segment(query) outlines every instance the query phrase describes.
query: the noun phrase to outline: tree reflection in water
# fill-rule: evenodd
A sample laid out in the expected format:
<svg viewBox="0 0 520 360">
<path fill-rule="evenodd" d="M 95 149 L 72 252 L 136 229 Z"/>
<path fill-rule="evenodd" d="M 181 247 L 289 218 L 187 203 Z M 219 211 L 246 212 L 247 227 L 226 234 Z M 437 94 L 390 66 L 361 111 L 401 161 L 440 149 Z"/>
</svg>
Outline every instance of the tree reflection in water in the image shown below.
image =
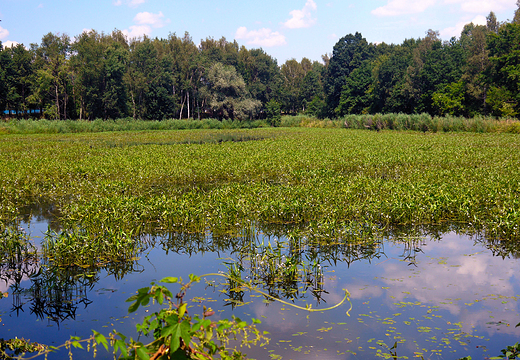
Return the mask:
<svg viewBox="0 0 520 360">
<path fill-rule="evenodd" d="M 323 296 L 329 292 L 324 287 L 324 273 L 327 268 L 345 264 L 348 268 L 358 262 L 386 261 L 385 246 L 397 245 L 403 250 L 400 258 L 411 266 L 416 266 L 416 256 L 421 253 L 427 241 L 440 241 L 444 233 L 457 232 L 472 236 L 475 242 L 484 245 L 496 256 L 519 258 L 518 243 L 490 239 L 461 225 L 446 224 L 385 229 L 373 228 L 361 223 L 350 223 L 340 226 L 336 224 L 310 224 L 299 226 L 253 224 L 230 231 L 199 233 L 170 232 L 153 234 L 135 239 L 139 241 L 145 238 L 148 247 L 161 248 L 167 253 L 171 252 L 189 255 L 211 253 L 229 256 L 225 263 L 229 277 L 222 291 L 228 304 L 234 307 L 244 302 L 244 288 L 240 285 L 246 282 L 272 297 L 293 301 L 310 297 L 318 304 L 325 302 Z M 4 227 L 1 233 L 3 246 L 0 268 L 0 279 L 10 288 L 13 304 L 12 311 L 17 314 L 27 308 L 40 319 L 46 319 L 58 325 L 66 319 L 75 319 L 78 307 L 86 308 L 92 302 L 88 296 L 100 278 L 100 273 L 104 272 L 118 280 L 131 273 L 144 271 L 137 261 L 104 264 L 100 267 L 56 266 L 47 259 L 39 257 L 27 234 L 17 227 Z M 269 303 L 273 299 L 266 297 L 264 302 Z"/>
</svg>

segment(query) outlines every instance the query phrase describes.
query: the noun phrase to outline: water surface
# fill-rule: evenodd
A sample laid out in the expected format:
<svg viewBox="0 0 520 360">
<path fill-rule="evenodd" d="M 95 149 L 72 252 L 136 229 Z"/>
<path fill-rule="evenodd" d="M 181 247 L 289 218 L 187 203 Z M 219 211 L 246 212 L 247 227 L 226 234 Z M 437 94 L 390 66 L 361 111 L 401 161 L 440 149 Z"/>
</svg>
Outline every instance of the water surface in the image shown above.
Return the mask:
<svg viewBox="0 0 520 360">
<path fill-rule="evenodd" d="M 478 358 L 499 355 L 501 349 L 518 341 L 520 329 L 514 327 L 520 320 L 518 301 L 520 297 L 520 263 L 514 255 L 482 239 L 448 232 L 439 237 L 424 236 L 413 241 L 390 239 L 353 250 L 337 244 L 317 249 L 302 249 L 300 256 L 307 265 L 314 284 L 279 284 L 273 287 L 263 286 L 263 290 L 278 296 L 290 294 L 289 301 L 300 306 L 310 305 L 314 308 L 325 308 L 340 302 L 346 288 L 351 295 L 352 309 L 348 303 L 330 311 L 310 313 L 281 303 L 268 301 L 260 294 L 245 292 L 242 299 L 246 305 L 233 306 L 224 288 L 200 283 L 189 291 L 187 298 L 204 298 L 204 304 L 217 311 L 215 318 L 230 318 L 232 314 L 248 321 L 253 317 L 262 320 L 260 330 L 270 332 L 271 343 L 264 348 L 253 348 L 246 351 L 252 358 L 265 359 L 270 357 L 288 359 L 361 359 L 395 354 L 400 357 L 422 356 L 426 359 L 453 359 L 469 355 Z M 88 337 L 92 329 L 106 334 L 113 329 L 136 338 L 135 326 L 151 309 L 140 308 L 136 313 L 128 315 L 126 299 L 138 289 L 167 276 L 180 276 L 186 279 L 191 272 L 198 275 L 226 271 L 230 263 L 236 262 L 244 267 L 243 278 L 254 277 L 252 257 L 244 258 L 244 239 L 224 238 L 215 239 L 209 234 L 204 237 L 172 236 L 152 239 L 156 246 L 144 252 L 137 262 L 122 270 L 109 269 L 83 275 L 79 271 L 64 275 L 42 274 L 34 278 L 24 277 L 15 289 L 12 280 L 0 283 L 0 290 L 9 292 L 9 298 L 0 300 L 1 325 L 0 338 L 20 337 L 52 345 L 62 344 L 70 335 Z M 33 219 L 28 228 L 35 242 L 39 242 L 48 225 L 43 219 Z M 256 233 L 255 240 L 259 244 L 284 244 L 286 237 Z M 91 354 L 75 351 L 75 359 L 92 358 Z M 101 349 L 96 358 L 113 358 Z M 208 281 L 218 284 L 222 279 L 209 277 Z M 59 359 L 67 354 L 61 353 L 48 357 Z M 2 279 L 8 279 L 10 274 L 2 274 Z M 57 289 L 48 290 L 49 283 Z M 287 248 L 283 254 L 289 256 Z"/>
</svg>

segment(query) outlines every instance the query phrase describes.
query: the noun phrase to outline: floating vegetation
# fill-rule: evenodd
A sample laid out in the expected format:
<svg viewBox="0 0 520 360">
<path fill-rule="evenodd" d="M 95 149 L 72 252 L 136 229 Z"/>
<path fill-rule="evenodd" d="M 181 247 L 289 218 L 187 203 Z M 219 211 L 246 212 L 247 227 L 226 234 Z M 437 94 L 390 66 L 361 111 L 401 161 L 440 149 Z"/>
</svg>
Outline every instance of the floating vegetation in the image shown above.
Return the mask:
<svg viewBox="0 0 520 360">
<path fill-rule="evenodd" d="M 10 268 L 16 265 L 27 264 L 37 257 L 36 253 L 36 249 L 29 236 L 24 229 L 11 225 L 6 226 L 0 223 L 0 257 L 2 266 Z"/>
<path fill-rule="evenodd" d="M 264 137 L 258 141 L 195 144 L 160 145 L 105 148 L 106 134 L 5 137 L 1 144 L 0 171 L 1 188 L 0 213 L 6 217 L 12 216 L 13 210 L 40 201 L 54 204 L 64 227 L 78 226 L 92 233 L 101 233 L 104 227 L 151 234 L 176 230 L 198 232 L 219 229 L 241 228 L 247 220 L 265 223 L 327 225 L 332 229 L 352 220 L 371 228 L 388 228 L 393 226 L 462 222 L 497 239 L 518 238 L 520 234 L 520 206 L 518 192 L 520 181 L 520 160 L 517 155 L 520 144 L 517 136 L 504 134 L 442 134 L 428 135 L 392 132 L 380 133 L 331 129 L 248 129 L 244 136 Z M 163 132 L 136 134 L 112 133 L 109 139 L 115 143 L 164 143 L 194 138 L 195 131 L 179 133 Z"/>
<path fill-rule="evenodd" d="M 126 146 L 133 146 L 156 145 L 165 146 L 170 145 L 189 144 L 187 145 L 196 144 L 219 144 L 225 142 L 236 142 L 253 141 L 264 140 L 264 136 L 256 136 L 240 133 L 210 133 L 205 136 L 198 138 L 179 140 L 181 141 L 174 141 L 176 140 L 161 142 L 131 142 L 117 143 L 107 142 L 107 147 Z"/>
<path fill-rule="evenodd" d="M 59 233 L 53 232 L 48 232 L 42 245 L 42 251 L 43 255 L 48 261 L 57 266 L 65 267 L 74 266 L 99 268 L 110 264 L 127 262 L 131 263 L 135 261 L 145 242 L 136 239 L 132 237 L 132 233 L 128 234 L 122 231 L 114 231 L 106 230 L 99 234 L 94 234 L 78 229 L 74 229 L 71 231 L 63 231 Z"/>
</svg>

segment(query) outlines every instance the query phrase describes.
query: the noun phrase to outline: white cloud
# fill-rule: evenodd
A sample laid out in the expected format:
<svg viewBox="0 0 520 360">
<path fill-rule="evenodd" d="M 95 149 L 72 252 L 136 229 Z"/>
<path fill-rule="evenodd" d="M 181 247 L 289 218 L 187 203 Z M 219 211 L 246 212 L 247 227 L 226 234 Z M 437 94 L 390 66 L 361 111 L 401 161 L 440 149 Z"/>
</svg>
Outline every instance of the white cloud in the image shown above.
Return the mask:
<svg viewBox="0 0 520 360">
<path fill-rule="evenodd" d="M 15 46 L 19 45 L 19 43 L 15 41 L 6 41 L 2 43 L 3 47 L 6 48 L 17 47 Z"/>
<path fill-rule="evenodd" d="M 122 31 L 129 39 L 133 38 L 137 38 L 141 37 L 145 35 L 149 37 L 152 32 L 152 28 L 160 28 L 165 26 L 165 24 L 170 22 L 170 20 L 163 20 L 164 16 L 162 12 L 156 14 L 147 12 L 141 12 L 136 15 L 133 20 L 137 25 L 133 25 L 126 29 Z"/>
<path fill-rule="evenodd" d="M 487 23 L 486 17 L 482 15 L 478 15 L 471 21 L 464 21 L 458 22 L 455 26 L 446 28 L 440 31 L 440 36 L 444 39 L 448 39 L 452 37 L 459 37 L 465 25 L 471 23 L 471 22 L 475 25 L 486 25 Z"/>
<path fill-rule="evenodd" d="M 259 30 L 254 30 L 248 31 L 246 27 L 241 27 L 237 29 L 235 37 L 237 39 L 241 39 L 246 40 L 247 44 L 260 46 L 265 47 L 269 47 L 285 45 L 286 41 L 285 36 L 278 32 L 274 32 L 270 29 L 266 28 L 263 28 Z"/>
<path fill-rule="evenodd" d="M 285 27 L 293 29 L 298 28 L 306 28 L 311 26 L 316 23 L 316 19 L 312 17 L 312 12 L 317 10 L 317 4 L 312 0 L 308 0 L 302 10 L 294 10 L 289 13 L 292 17 L 283 24 Z"/>
<path fill-rule="evenodd" d="M 147 12 L 141 12 L 136 15 L 133 21 L 139 25 L 150 25 L 155 28 L 160 28 L 162 27 L 166 24 L 163 20 L 164 16 L 162 12 L 155 14 Z"/>
<path fill-rule="evenodd" d="M 488 13 L 492 11 L 496 12 L 501 11 L 508 9 L 514 9 L 515 5 L 513 1 L 509 0 L 445 0 L 445 3 L 450 4 L 460 4 L 462 11 L 472 13 Z"/>
<path fill-rule="evenodd" d="M 40 3 L 37 8 L 44 8 L 44 7 L 43 3 Z"/>
<path fill-rule="evenodd" d="M 120 6 L 124 4 L 128 5 L 130 7 L 135 8 L 142 4 L 146 2 L 146 0 L 114 0 L 113 4 L 116 6 Z"/>
<path fill-rule="evenodd" d="M 128 39 L 137 38 L 144 36 L 145 35 L 149 36 L 151 34 L 152 30 L 150 26 L 146 25 L 142 25 L 136 26 L 138 25 L 134 25 L 129 27 L 129 30 L 122 30 L 122 32 Z"/>
<path fill-rule="evenodd" d="M 0 40 L 4 39 L 5 38 L 9 35 L 9 31 L 8 30 L 3 28 L 0 25 Z"/>
<path fill-rule="evenodd" d="M 387 304 L 394 304 L 401 301 L 417 301 L 424 305 L 429 304 L 434 305 L 455 315 L 464 323 L 463 331 L 470 333 L 473 331 L 472 325 L 477 326 L 490 332 L 497 331 L 485 325 L 493 315 L 500 321 L 503 317 L 504 312 L 517 313 L 520 307 L 516 301 L 509 301 L 503 304 L 501 297 L 505 298 L 516 299 L 517 276 L 520 272 L 520 264 L 514 259 L 504 259 L 493 256 L 487 251 L 478 251 L 474 246 L 474 242 L 465 240 L 463 236 L 451 233 L 445 234 L 441 242 L 429 242 L 422 248 L 426 255 L 418 255 L 417 259 L 418 269 L 412 272 L 397 262 L 386 262 L 382 265 L 384 269 L 384 278 L 379 278 L 384 284 L 387 289 Z M 478 310 L 468 311 L 468 306 L 479 301 Z M 441 254 L 445 257 L 436 258 L 433 254 Z M 516 331 L 513 329 L 499 329 L 503 331 Z"/>
<path fill-rule="evenodd" d="M 382 17 L 389 16 L 394 16 L 406 14 L 420 13 L 425 11 L 428 8 L 432 6 L 436 3 L 436 0 L 424 0 L 420 1 L 414 0 L 388 0 L 388 4 L 384 6 L 374 9 L 371 13 L 376 16 Z"/>
</svg>

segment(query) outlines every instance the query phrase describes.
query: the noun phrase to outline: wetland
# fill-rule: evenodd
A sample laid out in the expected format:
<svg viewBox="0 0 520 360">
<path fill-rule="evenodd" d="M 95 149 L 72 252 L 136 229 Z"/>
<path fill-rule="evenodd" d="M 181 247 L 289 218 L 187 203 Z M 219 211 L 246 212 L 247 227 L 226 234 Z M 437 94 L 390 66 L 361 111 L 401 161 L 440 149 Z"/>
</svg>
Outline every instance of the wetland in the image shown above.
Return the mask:
<svg viewBox="0 0 520 360">
<path fill-rule="evenodd" d="M 337 129 L 283 128 L 279 129 L 156 131 L 84 134 L 2 135 L 0 145 L 0 216 L 2 239 L 1 292 L 8 296 L 0 300 L 1 339 L 20 337 L 53 346 L 61 345 L 72 336 L 89 337 L 93 330 L 106 335 L 113 329 L 137 339 L 136 327 L 158 304 L 129 313 L 127 299 L 140 289 L 165 277 L 212 274 L 186 292 L 194 309 L 203 305 L 215 309 L 215 320 L 237 316 L 244 320 L 259 319 L 257 327 L 271 339 L 269 344 L 242 350 L 252 358 L 295 359 L 308 358 L 335 359 L 424 357 L 445 359 L 493 356 L 519 339 L 519 277 L 520 174 L 519 137 L 513 134 L 426 133 L 389 131 L 377 132 Z M 74 358 L 93 358 L 91 353 L 74 349 Z M 328 311 L 307 311 L 329 308 L 342 301 L 347 289 L 348 301 Z M 113 358 L 100 348 L 97 358 Z M 48 358 L 62 358 L 60 351 Z"/>
</svg>

